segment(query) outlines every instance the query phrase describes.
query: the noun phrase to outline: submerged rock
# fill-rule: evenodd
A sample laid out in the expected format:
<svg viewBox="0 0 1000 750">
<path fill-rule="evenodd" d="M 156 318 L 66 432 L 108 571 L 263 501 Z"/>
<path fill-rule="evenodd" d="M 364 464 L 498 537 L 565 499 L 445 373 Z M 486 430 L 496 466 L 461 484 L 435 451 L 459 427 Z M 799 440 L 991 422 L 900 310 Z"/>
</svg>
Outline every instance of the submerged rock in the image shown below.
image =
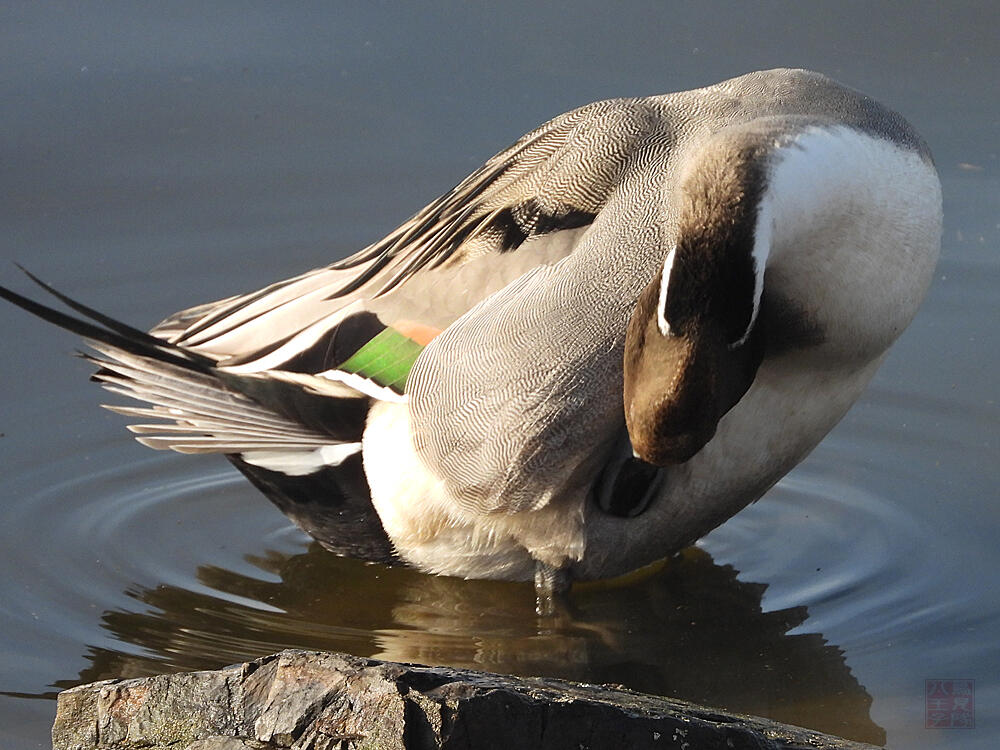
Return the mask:
<svg viewBox="0 0 1000 750">
<path fill-rule="evenodd" d="M 464 750 L 526 748 L 631 748 L 658 748 L 735 750 L 869 748 L 873 747 L 760 718 L 726 712 L 613 687 L 535 678 L 518 678 L 466 670 L 398 664 L 334 653 L 288 651 L 219 670 L 97 682 L 61 692 L 53 732 L 53 750 L 331 750 L 460 748 Z"/>
</svg>

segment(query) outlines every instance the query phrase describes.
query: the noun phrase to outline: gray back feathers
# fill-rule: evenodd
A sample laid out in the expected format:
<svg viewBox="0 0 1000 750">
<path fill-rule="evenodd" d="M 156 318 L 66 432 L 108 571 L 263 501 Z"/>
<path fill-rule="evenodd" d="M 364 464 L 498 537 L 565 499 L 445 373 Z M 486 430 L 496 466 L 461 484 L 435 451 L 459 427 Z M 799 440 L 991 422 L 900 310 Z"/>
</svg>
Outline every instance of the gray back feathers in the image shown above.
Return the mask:
<svg viewBox="0 0 1000 750">
<path fill-rule="evenodd" d="M 409 319 L 444 330 L 419 357 L 408 382 L 414 440 L 424 460 L 445 482 L 454 502 L 472 512 L 510 512 L 539 507 L 553 500 L 550 487 L 571 493 L 622 430 L 622 356 L 626 326 L 640 292 L 657 273 L 676 235 L 682 206 L 678 188 L 681 173 L 726 159 L 727 131 L 756 141 L 759 151 L 810 126 L 845 125 L 929 156 L 925 145 L 898 115 L 814 72 L 778 70 L 751 74 L 704 89 L 655 97 L 598 102 L 560 116 L 524 136 L 385 238 L 347 259 L 249 295 L 173 316 L 156 333 L 226 361 L 238 361 L 242 372 L 278 370 L 302 348 L 321 345 L 350 313 L 373 311 L 386 324 Z"/>
<path fill-rule="evenodd" d="M 623 428 L 622 357 L 626 326 L 640 292 L 657 273 L 676 235 L 681 207 L 677 188 L 681 173 L 726 157 L 718 133 L 736 125 L 741 138 L 766 149 L 810 126 L 846 125 L 928 156 L 926 147 L 901 118 L 868 98 L 816 74 L 800 71 L 771 71 L 742 77 L 706 89 L 638 100 L 613 100 L 576 111 L 573 136 L 584 139 L 575 149 L 560 145 L 560 154 L 572 153 L 574 158 L 550 157 L 546 164 L 544 184 L 572 186 L 574 196 L 590 196 L 591 206 L 604 205 L 569 256 L 554 265 L 541 267 L 478 304 L 432 342 L 416 364 L 409 385 L 415 444 L 426 461 L 445 480 L 454 501 L 468 512 L 513 512 L 537 508 L 553 501 L 553 490 L 570 496 L 589 481 Z M 524 178 L 524 187 L 542 183 Z"/>
</svg>

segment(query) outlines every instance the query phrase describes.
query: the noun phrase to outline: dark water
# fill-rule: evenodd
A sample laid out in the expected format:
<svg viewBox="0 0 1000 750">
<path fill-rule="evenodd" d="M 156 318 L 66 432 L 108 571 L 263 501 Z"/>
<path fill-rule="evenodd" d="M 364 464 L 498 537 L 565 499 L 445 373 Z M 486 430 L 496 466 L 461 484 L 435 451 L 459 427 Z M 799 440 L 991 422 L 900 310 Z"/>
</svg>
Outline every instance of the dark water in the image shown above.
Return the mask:
<svg viewBox="0 0 1000 750">
<path fill-rule="evenodd" d="M 521 133 L 560 111 L 600 98 L 690 88 L 753 69 L 783 65 L 813 67 L 863 89 L 906 114 L 931 143 L 944 181 L 946 211 L 943 256 L 929 299 L 860 403 L 809 459 L 761 500 L 676 560 L 624 580 L 576 588 L 571 613 L 542 623 L 533 615 L 530 586 L 445 579 L 336 559 L 317 549 L 222 461 L 153 453 L 132 442 L 120 419 L 95 407 L 103 394 L 86 382 L 87 366 L 67 356 L 73 340 L 3 306 L 0 540 L 0 746 L 16 750 L 46 746 L 56 690 L 84 681 L 223 665 L 291 646 L 343 650 L 360 655 L 624 684 L 903 748 L 994 748 L 1000 738 L 1000 626 L 997 379 L 1000 192 L 997 15 L 987 4 L 820 4 L 511 3 L 490 11 L 441 2 L 402 10 L 370 2 L 290 8 L 277 4 L 183 3 L 144 7 L 122 4 L 7 3 L 0 10 L 0 173 L 1 279 L 26 289 L 8 260 L 18 260 L 66 291 L 136 324 L 149 325 L 175 309 L 253 288 L 342 256 L 379 236 Z M 925 679 L 975 679 L 975 729 L 924 729 Z"/>
</svg>

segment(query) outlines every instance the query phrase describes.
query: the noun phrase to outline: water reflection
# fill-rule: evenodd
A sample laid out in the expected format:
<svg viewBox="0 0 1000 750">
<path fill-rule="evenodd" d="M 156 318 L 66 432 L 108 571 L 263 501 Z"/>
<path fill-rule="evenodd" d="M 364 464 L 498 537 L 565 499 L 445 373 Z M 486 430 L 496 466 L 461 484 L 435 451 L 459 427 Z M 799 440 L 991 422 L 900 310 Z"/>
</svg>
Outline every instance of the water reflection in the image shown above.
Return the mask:
<svg viewBox="0 0 1000 750">
<path fill-rule="evenodd" d="M 816 634 L 788 634 L 807 619 L 805 606 L 763 613 L 760 602 L 765 585 L 738 581 L 734 568 L 715 564 L 706 552 L 692 547 L 678 557 L 623 580 L 576 586 L 566 611 L 551 619 L 536 618 L 531 585 L 464 581 L 335 558 L 314 543 L 302 554 L 271 553 L 248 559 L 263 575 L 259 578 L 209 565 L 199 567 L 196 578 L 205 588 L 197 591 L 166 584 L 126 592 L 145 607 L 142 611 L 112 610 L 101 615 L 102 626 L 123 644 L 122 649 L 89 647 L 89 665 L 74 679 L 57 682 L 59 688 L 106 678 L 150 675 L 166 671 L 214 668 L 291 647 L 336 650 L 394 660 L 458 666 L 524 675 L 536 674 L 612 684 L 771 717 L 864 741 L 883 744 L 886 733 L 869 718 L 870 697 L 845 664 L 842 651 Z"/>
</svg>

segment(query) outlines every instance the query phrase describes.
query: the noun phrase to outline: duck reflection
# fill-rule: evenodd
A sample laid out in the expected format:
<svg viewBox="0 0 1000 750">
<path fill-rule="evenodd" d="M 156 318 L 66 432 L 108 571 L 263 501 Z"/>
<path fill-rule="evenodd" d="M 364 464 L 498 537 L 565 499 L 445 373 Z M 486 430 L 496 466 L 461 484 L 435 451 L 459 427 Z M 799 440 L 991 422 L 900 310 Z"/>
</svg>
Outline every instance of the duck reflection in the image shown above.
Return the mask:
<svg viewBox="0 0 1000 750">
<path fill-rule="evenodd" d="M 522 675 L 536 674 L 599 683 L 616 683 L 637 690 L 760 715 L 862 741 L 884 744 L 885 732 L 869 718 L 870 697 L 849 671 L 841 651 L 814 633 L 788 634 L 807 619 L 805 606 L 763 613 L 760 602 L 766 585 L 738 581 L 734 568 L 715 564 L 707 553 L 695 548 L 622 580 L 576 585 L 566 608 L 553 618 L 536 617 L 531 584 L 458 580 L 336 558 L 314 543 L 302 554 L 269 553 L 247 559 L 262 577 L 211 566 L 198 568 L 199 591 L 163 584 L 127 592 L 145 607 L 143 611 L 107 611 L 101 625 L 123 643 L 120 649 L 90 647 L 90 665 L 75 679 L 57 683 L 60 688 L 106 678 L 143 676 L 172 671 L 216 668 L 289 648 L 335 650 L 396 661 L 455 666 Z"/>
</svg>

